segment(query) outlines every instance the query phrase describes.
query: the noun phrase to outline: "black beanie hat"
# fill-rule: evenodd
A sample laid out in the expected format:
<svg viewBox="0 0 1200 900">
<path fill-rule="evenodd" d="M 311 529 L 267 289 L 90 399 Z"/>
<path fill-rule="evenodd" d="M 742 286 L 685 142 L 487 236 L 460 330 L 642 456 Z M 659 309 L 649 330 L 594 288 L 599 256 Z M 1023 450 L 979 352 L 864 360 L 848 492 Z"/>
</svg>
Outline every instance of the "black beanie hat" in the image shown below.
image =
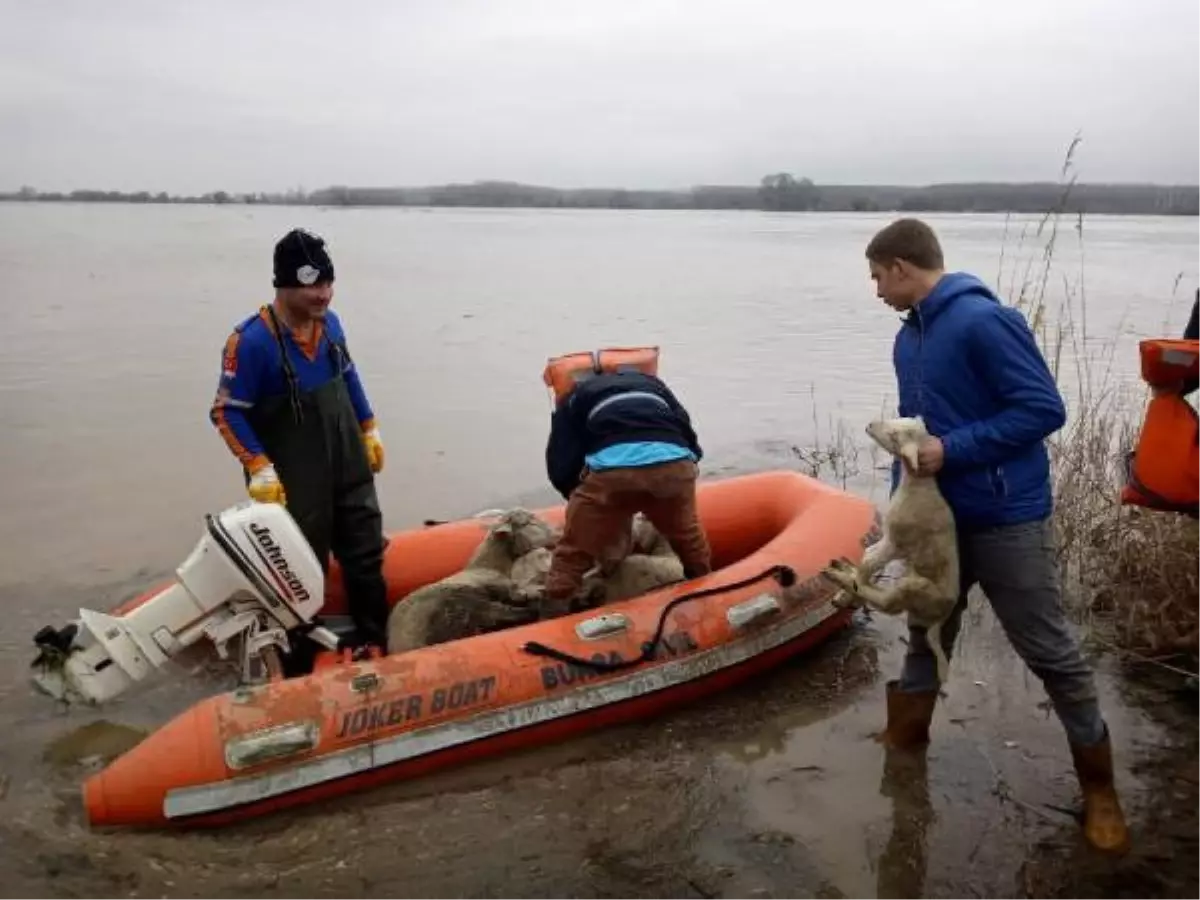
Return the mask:
<svg viewBox="0 0 1200 900">
<path fill-rule="evenodd" d="M 280 239 L 274 249 L 274 287 L 279 288 L 310 286 L 323 282 L 332 282 L 334 278 L 334 267 L 322 238 L 302 229 L 293 229 Z"/>
</svg>

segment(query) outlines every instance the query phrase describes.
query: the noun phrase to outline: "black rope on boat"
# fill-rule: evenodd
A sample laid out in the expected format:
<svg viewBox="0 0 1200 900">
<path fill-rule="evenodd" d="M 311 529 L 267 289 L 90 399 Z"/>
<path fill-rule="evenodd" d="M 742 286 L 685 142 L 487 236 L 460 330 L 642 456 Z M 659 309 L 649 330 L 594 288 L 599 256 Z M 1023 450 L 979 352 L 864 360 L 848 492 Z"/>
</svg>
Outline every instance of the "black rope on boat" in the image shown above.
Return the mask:
<svg viewBox="0 0 1200 900">
<path fill-rule="evenodd" d="M 641 655 L 635 659 L 612 661 L 579 657 L 534 641 L 525 643 L 521 649 L 529 654 L 554 659 L 561 662 L 602 672 L 609 672 L 637 666 L 651 659 L 661 641 L 666 619 L 671 610 L 685 602 L 741 589 L 768 578 L 775 578 L 784 589 L 790 587 L 796 583 L 796 572 L 788 566 L 775 565 L 754 576 L 737 582 L 688 593 L 674 599 L 662 608 L 653 639 L 643 644 Z"/>
</svg>

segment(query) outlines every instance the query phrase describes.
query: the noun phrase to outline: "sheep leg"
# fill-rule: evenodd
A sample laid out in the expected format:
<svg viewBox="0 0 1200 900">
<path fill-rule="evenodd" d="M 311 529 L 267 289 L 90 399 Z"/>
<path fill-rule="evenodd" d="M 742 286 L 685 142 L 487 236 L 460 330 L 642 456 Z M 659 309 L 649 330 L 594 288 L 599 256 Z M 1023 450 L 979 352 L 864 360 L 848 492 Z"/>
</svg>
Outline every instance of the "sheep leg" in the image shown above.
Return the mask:
<svg viewBox="0 0 1200 900">
<path fill-rule="evenodd" d="M 856 567 L 846 559 L 831 560 L 829 565 L 821 570 L 821 575 L 841 588 L 835 596 L 830 601 L 832 605 L 838 608 L 847 608 L 861 605 L 860 587 Z"/>
<path fill-rule="evenodd" d="M 870 586 L 871 580 L 891 561 L 896 557 L 896 548 L 886 537 L 867 548 L 861 561 L 857 566 L 848 559 L 844 558 L 833 560 L 822 574 L 843 588 L 832 600 L 833 605 L 842 608 L 858 605 L 863 598 L 861 588 Z"/>
<path fill-rule="evenodd" d="M 838 573 L 837 582 L 844 585 L 844 591 L 852 596 L 853 600 L 843 600 L 841 605 L 847 606 L 854 605 L 865 605 L 891 615 L 897 600 L 897 590 L 893 589 L 886 592 L 875 586 L 861 583 L 854 574 Z"/>
<path fill-rule="evenodd" d="M 926 596 L 937 595 L 936 585 L 922 576 L 907 575 L 891 588 L 885 590 L 873 585 L 858 584 L 856 593 L 867 605 L 885 614 L 892 615 L 907 611 L 913 605 L 910 599 L 914 596 Z"/>
<path fill-rule="evenodd" d="M 947 680 L 949 660 L 947 658 L 941 639 L 941 630 L 944 620 L 939 620 L 926 628 L 926 640 L 935 658 L 937 669 L 938 682 L 944 684 Z"/>
<path fill-rule="evenodd" d="M 858 568 L 858 578 L 864 582 L 869 582 L 890 562 L 896 558 L 896 546 L 886 537 L 868 547 Z"/>
</svg>

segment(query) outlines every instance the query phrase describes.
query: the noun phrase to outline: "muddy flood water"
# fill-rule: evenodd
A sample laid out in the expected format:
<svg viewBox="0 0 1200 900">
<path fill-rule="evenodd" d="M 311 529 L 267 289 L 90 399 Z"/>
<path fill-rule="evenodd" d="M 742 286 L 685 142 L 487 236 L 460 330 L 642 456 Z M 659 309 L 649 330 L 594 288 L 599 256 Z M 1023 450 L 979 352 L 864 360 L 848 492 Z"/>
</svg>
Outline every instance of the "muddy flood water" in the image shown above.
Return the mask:
<svg viewBox="0 0 1200 900">
<path fill-rule="evenodd" d="M 379 486 L 389 529 L 503 504 L 551 502 L 541 462 L 549 407 L 539 379 L 547 355 L 614 342 L 663 344 L 663 371 L 690 409 L 706 452 L 705 477 L 804 465 L 793 448 L 827 447 L 840 430 L 856 441 L 868 419 L 894 403 L 889 344 L 897 322 L 871 295 L 861 247 L 887 217 L 761 214 L 163 208 L 0 204 L 0 242 L 10 339 L 0 362 L 0 605 L 0 864 L 2 896 L 570 896 L 781 897 L 1198 896 L 1197 698 L 1172 674 L 1130 679 L 1108 655 L 1094 659 L 1135 848 L 1121 861 L 1102 860 L 1084 846 L 1075 817 L 1080 799 L 1063 733 L 1040 685 L 1015 657 L 982 597 L 973 602 L 925 756 L 891 758 L 869 737 L 884 721 L 883 682 L 899 670 L 905 632 L 894 620 L 867 616 L 822 646 L 763 677 L 656 719 L 211 832 L 92 831 L 84 823 L 78 787 L 85 776 L 220 683 L 165 678 L 103 710 L 57 709 L 28 685 L 33 633 L 43 624 L 62 624 L 82 606 L 103 609 L 168 575 L 199 537 L 202 515 L 241 498 L 239 471 L 206 420 L 227 330 L 269 296 L 270 244 L 298 223 L 327 236 L 339 273 L 336 301 L 381 424 L 389 458 Z M 1085 225 L 1089 355 L 1112 360 L 1111 384 L 1135 392 L 1137 338 L 1182 329 L 1197 280 L 1196 219 L 1110 218 Z M 932 216 L 952 263 L 1007 287 L 1036 253 L 1017 244 L 1022 222 L 987 216 Z M 882 500 L 884 474 L 865 449 L 850 462 L 846 488 Z M 1076 232 L 1069 230 L 1049 284 L 1059 299 L 1080 273 Z"/>
</svg>

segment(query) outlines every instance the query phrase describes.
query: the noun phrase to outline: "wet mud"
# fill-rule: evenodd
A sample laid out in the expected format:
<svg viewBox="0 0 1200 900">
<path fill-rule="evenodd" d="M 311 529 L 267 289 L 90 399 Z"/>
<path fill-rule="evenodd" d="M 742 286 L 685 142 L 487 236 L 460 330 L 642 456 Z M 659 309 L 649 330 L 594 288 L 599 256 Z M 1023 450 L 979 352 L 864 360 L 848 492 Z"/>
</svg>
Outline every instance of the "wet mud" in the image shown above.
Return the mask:
<svg viewBox="0 0 1200 900">
<path fill-rule="evenodd" d="M 216 831 L 91 831 L 84 824 L 77 786 L 86 774 L 139 739 L 166 702 L 189 703 L 166 688 L 104 715 L 69 712 L 28 724 L 44 736 L 40 754 L 23 760 L 24 771 L 8 771 L 0 824 L 3 896 L 411 896 L 750 897 L 1195 896 L 1197 892 L 1197 740 L 1195 695 L 1176 692 L 1173 682 L 1135 687 L 1099 662 L 1101 696 L 1115 737 L 1120 790 L 1136 843 L 1129 857 L 1102 859 L 1083 844 L 1076 817 L 1080 800 L 1065 741 L 1040 686 L 1018 662 L 984 603 L 972 607 L 926 753 L 889 755 L 870 737 L 883 721 L 883 681 L 899 667 L 905 634 L 894 619 L 861 617 L 852 628 L 767 676 L 657 719 Z"/>
</svg>

